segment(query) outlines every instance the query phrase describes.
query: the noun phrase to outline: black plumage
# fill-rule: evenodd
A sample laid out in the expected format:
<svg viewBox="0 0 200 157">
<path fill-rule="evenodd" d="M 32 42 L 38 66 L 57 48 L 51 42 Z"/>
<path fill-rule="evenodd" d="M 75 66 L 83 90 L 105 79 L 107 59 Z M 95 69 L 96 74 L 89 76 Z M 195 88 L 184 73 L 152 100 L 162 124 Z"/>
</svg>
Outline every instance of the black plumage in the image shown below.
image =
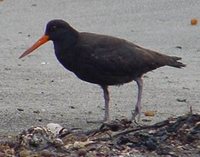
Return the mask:
<svg viewBox="0 0 200 157">
<path fill-rule="evenodd" d="M 185 65 L 177 60 L 182 59 L 179 57 L 169 56 L 147 49 L 141 47 L 123 39 L 118 38 L 110 36 L 91 33 L 83 32 L 79 32 L 70 26 L 69 24 L 62 20 L 52 20 L 47 24 L 46 28 L 45 35 L 36 42 L 33 46 L 23 53 L 20 57 L 21 58 L 30 53 L 38 47 L 43 44 L 49 40 L 53 41 L 56 56 L 60 63 L 67 69 L 75 73 L 77 77 L 84 81 L 100 85 L 104 91 L 105 107 L 105 116 L 103 121 L 108 121 L 110 117 L 109 114 L 109 97 L 108 86 L 113 85 L 119 85 L 130 82 L 134 80 L 137 82 L 138 88 L 138 98 L 132 118 L 135 119 L 136 115 L 141 114 L 141 99 L 143 83 L 142 79 L 142 75 L 147 72 L 163 66 L 170 66 L 178 68 L 184 67 Z"/>
</svg>

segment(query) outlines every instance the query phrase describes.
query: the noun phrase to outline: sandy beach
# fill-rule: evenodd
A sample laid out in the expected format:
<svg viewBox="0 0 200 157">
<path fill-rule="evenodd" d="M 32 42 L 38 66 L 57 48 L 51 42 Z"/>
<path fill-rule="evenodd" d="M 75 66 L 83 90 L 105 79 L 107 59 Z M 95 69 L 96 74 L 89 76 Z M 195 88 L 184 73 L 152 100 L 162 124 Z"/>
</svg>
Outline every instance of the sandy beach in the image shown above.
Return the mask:
<svg viewBox="0 0 200 157">
<path fill-rule="evenodd" d="M 191 105 L 194 113 L 200 113 L 199 103 L 200 89 L 200 23 L 193 26 L 189 23 L 193 17 L 200 21 L 200 0 L 182 0 L 178 1 L 170 0 L 133 0 L 129 0 L 125 1 L 121 0 L 100 0 L 86 0 L 82 1 L 76 0 L 45 0 L 41 1 L 37 0 L 23 0 L 17 1 L 5 0 L 0 2 L 0 49 L 1 51 L 0 60 L 0 131 L 1 135 L 18 134 L 23 130 L 32 126 L 45 125 L 51 122 L 58 123 L 67 128 L 78 127 L 86 129 L 92 128 L 96 126 L 95 124 L 87 124 L 85 120 L 97 120 L 103 118 L 104 110 L 104 102 L 101 88 L 97 85 L 87 83 L 80 80 L 72 73 L 63 68 L 55 58 L 52 41 L 40 48 L 32 54 L 22 59 L 17 58 L 40 37 L 44 34 L 45 27 L 47 22 L 53 19 L 62 19 L 66 21 L 79 31 L 91 32 L 110 35 L 126 39 L 139 45 L 159 52 L 164 54 L 182 57 L 182 62 L 187 64 L 187 68 L 179 69 L 168 67 L 164 67 L 148 73 L 144 77 L 144 89 L 142 101 L 142 112 L 151 111 L 156 111 L 155 117 L 146 117 L 142 114 L 142 119 L 151 120 L 147 123 L 152 123 L 160 121 L 172 116 L 181 115 L 188 112 Z M 130 110 L 133 110 L 136 102 L 137 94 L 137 87 L 135 81 L 119 87 L 110 87 L 111 103 L 111 113 L 112 119 L 132 116 Z"/>
</svg>

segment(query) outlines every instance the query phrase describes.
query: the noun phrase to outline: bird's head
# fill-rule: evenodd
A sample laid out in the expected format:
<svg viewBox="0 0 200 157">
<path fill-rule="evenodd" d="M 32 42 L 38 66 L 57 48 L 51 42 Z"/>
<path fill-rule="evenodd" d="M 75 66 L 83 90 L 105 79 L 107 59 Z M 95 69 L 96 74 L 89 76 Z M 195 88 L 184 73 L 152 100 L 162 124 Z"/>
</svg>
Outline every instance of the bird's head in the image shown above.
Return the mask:
<svg viewBox="0 0 200 157">
<path fill-rule="evenodd" d="M 52 40 L 54 42 L 59 42 L 64 41 L 67 43 L 64 43 L 69 45 L 74 42 L 74 41 L 78 34 L 78 32 L 74 29 L 66 22 L 62 20 L 58 20 L 57 18 L 57 20 L 53 20 L 47 23 L 46 29 L 45 33 L 40 39 L 22 54 L 19 58 L 22 58 L 27 55 L 34 51 L 36 49 L 50 40 Z"/>
</svg>

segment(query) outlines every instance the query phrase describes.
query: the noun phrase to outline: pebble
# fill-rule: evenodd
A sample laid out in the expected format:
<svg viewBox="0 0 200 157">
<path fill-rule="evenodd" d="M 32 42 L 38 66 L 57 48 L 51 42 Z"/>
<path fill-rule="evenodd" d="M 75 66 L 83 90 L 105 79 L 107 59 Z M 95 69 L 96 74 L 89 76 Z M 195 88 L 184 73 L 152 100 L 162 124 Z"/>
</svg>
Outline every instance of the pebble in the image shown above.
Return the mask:
<svg viewBox="0 0 200 157">
<path fill-rule="evenodd" d="M 23 111 L 25 110 L 21 108 L 17 108 L 18 111 Z"/>
</svg>

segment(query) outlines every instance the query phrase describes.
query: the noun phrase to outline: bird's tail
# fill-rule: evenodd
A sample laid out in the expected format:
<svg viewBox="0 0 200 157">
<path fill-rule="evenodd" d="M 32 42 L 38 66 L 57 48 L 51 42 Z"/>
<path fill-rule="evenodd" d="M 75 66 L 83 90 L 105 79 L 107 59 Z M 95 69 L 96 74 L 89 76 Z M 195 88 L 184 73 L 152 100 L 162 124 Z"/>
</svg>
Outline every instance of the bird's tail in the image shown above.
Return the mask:
<svg viewBox="0 0 200 157">
<path fill-rule="evenodd" d="M 181 57 L 170 56 L 169 61 L 168 59 L 167 65 L 170 66 L 178 68 L 180 68 L 187 66 L 181 62 L 178 61 L 182 59 Z"/>
</svg>

